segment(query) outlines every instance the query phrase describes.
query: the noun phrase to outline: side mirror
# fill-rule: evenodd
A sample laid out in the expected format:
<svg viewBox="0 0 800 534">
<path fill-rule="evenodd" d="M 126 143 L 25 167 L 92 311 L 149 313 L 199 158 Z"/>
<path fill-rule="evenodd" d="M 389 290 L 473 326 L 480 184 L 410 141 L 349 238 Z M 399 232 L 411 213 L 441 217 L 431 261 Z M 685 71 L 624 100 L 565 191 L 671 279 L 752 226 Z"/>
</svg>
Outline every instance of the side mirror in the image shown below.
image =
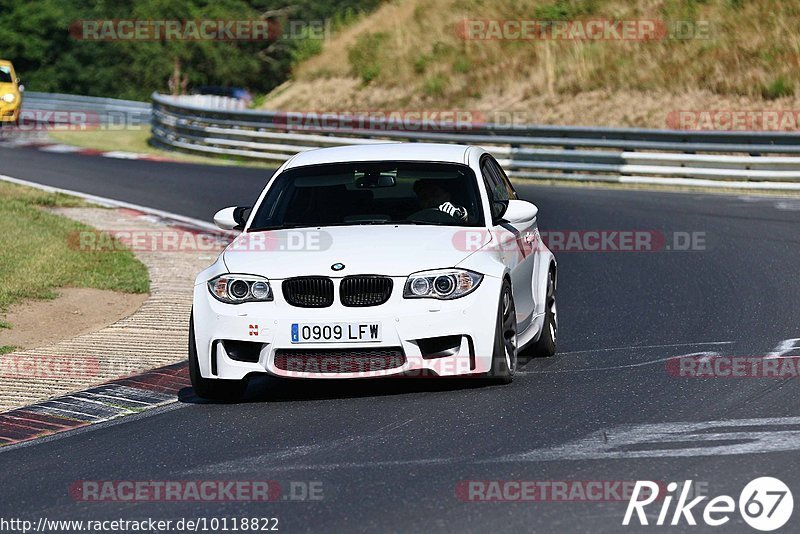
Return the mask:
<svg viewBox="0 0 800 534">
<path fill-rule="evenodd" d="M 231 207 L 220 210 L 215 214 L 213 219 L 216 226 L 224 230 L 242 230 L 246 224 L 247 218 L 247 214 L 251 208 L 240 206 L 238 207 Z"/>
<path fill-rule="evenodd" d="M 512 224 L 517 224 L 528 223 L 535 219 L 538 213 L 538 207 L 529 202 L 520 200 L 509 200 L 506 210 L 502 215 L 503 219 Z"/>
</svg>

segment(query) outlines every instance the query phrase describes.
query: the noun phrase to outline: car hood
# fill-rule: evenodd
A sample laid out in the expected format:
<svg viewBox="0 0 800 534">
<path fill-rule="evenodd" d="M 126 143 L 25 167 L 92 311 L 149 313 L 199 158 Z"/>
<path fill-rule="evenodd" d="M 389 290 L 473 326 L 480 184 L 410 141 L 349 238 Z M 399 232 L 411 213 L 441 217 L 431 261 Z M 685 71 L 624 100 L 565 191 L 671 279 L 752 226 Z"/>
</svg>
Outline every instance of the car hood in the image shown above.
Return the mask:
<svg viewBox="0 0 800 534">
<path fill-rule="evenodd" d="M 11 83 L 0 83 L 0 96 L 4 95 L 2 94 L 12 93 L 16 95 L 19 95 L 16 85 Z"/>
<path fill-rule="evenodd" d="M 356 226 L 297 229 L 244 233 L 238 236 L 224 251 L 223 259 L 229 272 L 261 275 L 273 279 L 312 275 L 341 276 L 356 274 L 376 274 L 390 276 L 406 276 L 419 270 L 453 267 L 490 241 L 490 233 L 484 228 L 475 228 L 407 225 L 386 225 L 374 226 Z M 333 270 L 332 265 L 342 263 L 345 267 L 338 271 Z"/>
</svg>

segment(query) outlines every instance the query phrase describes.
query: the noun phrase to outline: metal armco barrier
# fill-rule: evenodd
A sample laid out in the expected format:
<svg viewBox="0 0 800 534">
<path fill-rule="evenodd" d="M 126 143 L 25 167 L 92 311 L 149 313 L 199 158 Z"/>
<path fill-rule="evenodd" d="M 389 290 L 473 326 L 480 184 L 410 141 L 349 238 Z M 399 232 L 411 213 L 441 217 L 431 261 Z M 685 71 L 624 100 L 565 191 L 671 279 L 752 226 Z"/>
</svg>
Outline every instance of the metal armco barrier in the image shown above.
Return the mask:
<svg viewBox="0 0 800 534">
<path fill-rule="evenodd" d="M 86 122 L 90 124 L 107 124 L 122 127 L 136 127 L 150 123 L 152 108 L 151 103 L 98 97 L 25 91 L 22 98 L 22 121 L 29 121 L 55 123 L 75 123 Z"/>
<path fill-rule="evenodd" d="M 233 109 L 198 104 L 196 99 L 177 98 L 154 93 L 152 107 L 149 103 L 70 95 L 25 92 L 23 110 L 83 111 L 97 114 L 104 123 L 126 120 L 128 125 L 151 120 L 154 143 L 163 147 L 207 155 L 267 161 L 285 161 L 298 152 L 322 147 L 407 141 L 459 143 L 481 145 L 492 153 L 513 177 L 533 179 L 724 187 L 748 189 L 800 190 L 800 132 L 695 131 L 561 126 L 439 123 L 403 121 L 402 127 L 382 119 L 353 121 L 354 128 L 309 128 L 303 113 Z"/>
<path fill-rule="evenodd" d="M 338 129 L 304 129 L 302 119 L 294 122 L 292 112 L 240 110 L 216 110 L 177 102 L 169 97 L 153 94 L 153 138 L 160 145 L 198 153 L 275 161 L 287 160 L 297 152 L 321 147 L 398 141 L 447 142 L 481 145 L 493 153 L 512 176 L 523 178 L 740 188 L 753 189 L 800 190 L 800 134 L 789 132 L 692 131 L 616 128 L 547 126 L 506 126 L 494 124 L 405 124 L 401 130 L 382 120 L 361 121 L 358 128 Z"/>
</svg>

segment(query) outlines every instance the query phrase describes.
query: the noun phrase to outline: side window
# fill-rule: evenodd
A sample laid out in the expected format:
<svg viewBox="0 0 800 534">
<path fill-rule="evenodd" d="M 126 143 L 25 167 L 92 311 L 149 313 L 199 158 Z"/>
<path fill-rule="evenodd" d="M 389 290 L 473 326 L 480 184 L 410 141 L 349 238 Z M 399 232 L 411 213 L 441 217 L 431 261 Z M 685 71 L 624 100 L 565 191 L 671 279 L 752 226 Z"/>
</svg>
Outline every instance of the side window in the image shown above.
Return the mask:
<svg viewBox="0 0 800 534">
<path fill-rule="evenodd" d="M 497 203 L 509 200 L 508 192 L 502 181 L 501 177 L 491 163 L 491 158 L 485 157 L 482 162 L 481 167 L 481 172 L 483 176 L 486 187 L 493 222 L 499 218 L 504 210 L 503 204 Z"/>
<path fill-rule="evenodd" d="M 489 167 L 488 163 L 488 159 L 484 159 L 481 165 L 481 170 L 488 197 L 491 203 L 495 198 L 495 184 L 491 173 Z"/>
<path fill-rule="evenodd" d="M 496 168 L 492 163 L 491 158 L 487 157 L 483 161 L 481 168 L 484 179 L 490 199 L 490 200 L 498 200 L 500 201 L 509 200 L 509 196 L 508 191 L 503 181 Z"/>
<path fill-rule="evenodd" d="M 489 165 L 493 168 L 495 173 L 499 178 L 500 182 L 505 189 L 509 199 L 518 199 L 518 196 L 510 181 L 500 165 L 499 165 L 495 159 L 491 158 L 487 158 Z"/>
</svg>

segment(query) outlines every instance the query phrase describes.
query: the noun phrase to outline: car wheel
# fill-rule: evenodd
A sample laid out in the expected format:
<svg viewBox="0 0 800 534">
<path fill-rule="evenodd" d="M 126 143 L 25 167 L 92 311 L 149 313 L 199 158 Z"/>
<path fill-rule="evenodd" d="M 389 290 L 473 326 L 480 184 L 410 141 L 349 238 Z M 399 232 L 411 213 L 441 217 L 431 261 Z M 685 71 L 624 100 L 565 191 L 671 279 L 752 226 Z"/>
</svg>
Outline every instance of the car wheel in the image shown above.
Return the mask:
<svg viewBox="0 0 800 534">
<path fill-rule="evenodd" d="M 506 384 L 512 382 L 517 365 L 517 328 L 515 307 L 510 282 L 504 281 L 501 292 L 497 315 L 495 341 L 492 360 L 492 367 L 488 376 L 495 382 Z"/>
<path fill-rule="evenodd" d="M 203 377 L 200 372 L 196 347 L 193 323 L 193 318 L 190 317 L 189 339 L 188 354 L 190 380 L 195 394 L 202 398 L 213 400 L 228 401 L 232 402 L 238 400 L 241 396 L 246 388 L 248 380 L 246 378 L 241 380 L 208 379 Z"/>
<path fill-rule="evenodd" d="M 555 274 L 551 269 L 548 276 L 548 282 L 545 307 L 545 317 L 542 332 L 538 341 L 536 342 L 532 352 L 537 357 L 550 357 L 555 354 L 558 329 L 557 311 L 555 289 Z"/>
</svg>

